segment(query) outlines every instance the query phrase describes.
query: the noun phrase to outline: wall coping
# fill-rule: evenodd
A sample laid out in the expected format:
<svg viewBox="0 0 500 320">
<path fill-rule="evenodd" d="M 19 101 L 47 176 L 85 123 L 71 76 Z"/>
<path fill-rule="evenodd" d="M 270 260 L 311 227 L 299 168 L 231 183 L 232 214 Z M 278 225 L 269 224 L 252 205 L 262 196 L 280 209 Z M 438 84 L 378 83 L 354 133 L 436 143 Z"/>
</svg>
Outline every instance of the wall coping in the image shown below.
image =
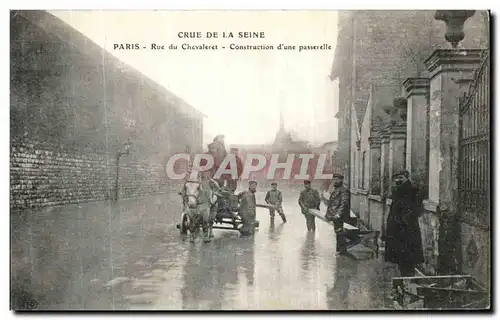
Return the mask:
<svg viewBox="0 0 500 320">
<path fill-rule="evenodd" d="M 383 201 L 381 196 L 380 195 L 370 194 L 369 196 L 368 194 L 368 199 L 371 200 L 372 200 L 382 203 Z"/>
<path fill-rule="evenodd" d="M 423 62 L 431 74 L 430 80 L 442 72 L 474 71 L 481 60 L 484 49 L 437 49 Z"/>
<path fill-rule="evenodd" d="M 382 138 L 377 136 L 378 137 L 373 136 L 375 137 L 369 137 L 368 140 L 369 144 L 371 148 L 380 148 L 382 143 Z"/>
<path fill-rule="evenodd" d="M 430 80 L 427 78 L 408 78 L 404 80 L 402 84 L 404 88 L 406 93 L 406 97 L 409 97 L 415 95 L 425 95 L 429 93 L 430 87 Z"/>
<path fill-rule="evenodd" d="M 396 126 L 392 126 L 390 130 L 390 140 L 393 140 L 406 139 L 407 131 L 406 125 L 400 125 Z"/>
<path fill-rule="evenodd" d="M 350 190 L 351 194 L 359 195 L 358 194 L 364 195 L 368 195 L 368 190 L 356 189 L 352 189 Z"/>
<path fill-rule="evenodd" d="M 440 204 L 438 204 L 427 199 L 423 201 L 423 205 L 425 210 L 430 212 L 437 213 L 439 205 Z"/>
</svg>

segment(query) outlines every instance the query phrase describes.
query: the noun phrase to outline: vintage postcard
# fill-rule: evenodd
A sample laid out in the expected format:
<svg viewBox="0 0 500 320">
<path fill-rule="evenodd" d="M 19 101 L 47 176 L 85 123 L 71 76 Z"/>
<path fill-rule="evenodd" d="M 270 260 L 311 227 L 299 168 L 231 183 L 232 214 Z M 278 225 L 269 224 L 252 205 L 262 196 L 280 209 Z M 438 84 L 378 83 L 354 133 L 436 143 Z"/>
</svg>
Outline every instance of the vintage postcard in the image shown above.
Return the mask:
<svg viewBox="0 0 500 320">
<path fill-rule="evenodd" d="M 165 10 L 91 11 L 10 10 L 10 166 L 11 310 L 19 311 L 76 310 L 311 310 L 487 310 L 491 308 L 490 129 L 490 12 L 478 10 L 312 11 L 169 11 Z"/>
</svg>

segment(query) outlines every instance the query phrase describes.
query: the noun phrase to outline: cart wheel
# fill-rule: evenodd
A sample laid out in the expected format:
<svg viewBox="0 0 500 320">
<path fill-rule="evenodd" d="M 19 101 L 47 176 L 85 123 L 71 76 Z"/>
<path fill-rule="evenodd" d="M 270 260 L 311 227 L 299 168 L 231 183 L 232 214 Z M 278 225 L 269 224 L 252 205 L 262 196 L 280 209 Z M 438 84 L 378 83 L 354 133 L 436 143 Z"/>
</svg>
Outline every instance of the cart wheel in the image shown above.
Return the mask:
<svg viewBox="0 0 500 320">
<path fill-rule="evenodd" d="M 189 219 L 186 213 L 183 213 L 181 217 L 181 222 L 179 225 L 180 234 L 183 235 L 187 235 L 187 232 L 189 224 Z"/>
</svg>

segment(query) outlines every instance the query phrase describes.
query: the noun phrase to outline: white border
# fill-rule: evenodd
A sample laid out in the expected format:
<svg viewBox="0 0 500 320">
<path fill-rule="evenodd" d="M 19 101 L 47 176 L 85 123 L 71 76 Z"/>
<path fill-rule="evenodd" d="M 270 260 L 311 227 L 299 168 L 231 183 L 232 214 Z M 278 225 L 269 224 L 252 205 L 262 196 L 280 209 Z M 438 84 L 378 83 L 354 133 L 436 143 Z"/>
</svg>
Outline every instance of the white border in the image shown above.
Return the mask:
<svg viewBox="0 0 500 320">
<path fill-rule="evenodd" d="M 246 9 L 273 9 L 277 10 L 288 9 L 340 10 L 345 9 L 357 10 L 378 9 L 436 9 L 436 1 L 427 0 L 411 1 L 357 1 L 353 0 L 345 1 L 328 1 L 310 0 L 299 2 L 280 0 L 271 1 L 267 0 L 248 0 L 244 1 L 228 0 L 224 1 L 218 0 L 205 1 L 179 0 L 162 1 L 158 0 L 125 1 L 95 0 L 75 0 L 70 2 L 59 0 L 46 1 L 45 2 L 17 0 L 14 8 L 4 8 L 6 9 L 74 9 L 123 9 L 127 10 L 138 9 L 157 9 L 180 10 L 206 9 L 210 10 L 221 9 L 241 10 Z M 1 62 L 5 75 L 2 79 L 4 92 L 0 118 L 4 125 L 0 125 L 1 134 L 0 150 L 4 155 L 0 157 L 1 165 L 2 197 L 1 202 L 5 209 L 4 213 L 8 218 L 9 206 L 9 116 L 9 81 L 8 71 L 10 67 L 9 62 L 9 17 L 6 10 L 2 10 L 1 20 L 3 26 L 2 43 L 6 44 L 2 53 Z M 4 263 L 2 265 L 4 283 L 9 284 L 9 269 L 9 221 L 4 221 L 1 225 L 2 244 L 1 251 Z M 466 2 L 442 2 L 438 4 L 447 9 L 490 9 L 497 12 L 494 1 L 475 0 Z M 1 309 L 3 314 L 1 319 L 13 318 L 14 314 L 9 311 L 9 285 L 3 285 L 0 300 L 2 304 Z M 339 318 L 350 317 L 361 317 L 362 315 L 350 315 L 332 314 L 331 317 Z M 401 317 L 401 314 L 372 314 L 368 316 L 386 317 L 391 316 Z M 263 318 L 289 317 L 289 315 L 281 315 L 259 315 Z M 491 234 L 495 235 L 500 218 L 495 218 L 496 224 Z M 493 92 L 499 93 L 497 81 Z M 147 319 L 142 314 L 134 319 Z M 61 316 L 61 318 L 72 318 L 71 314 Z M 494 150 L 499 150 L 496 145 L 500 139 L 496 139 Z M 419 318 L 426 315 L 407 315 Z M 498 129 L 498 122 L 495 122 L 494 131 Z M 245 315 L 235 313 L 234 317 L 240 317 Z M 451 318 L 455 315 L 446 315 L 445 318 Z M 499 195 L 495 193 L 495 198 L 499 200 Z M 169 318 L 178 316 L 168 315 Z M 498 178 L 498 171 L 494 178 Z M 125 314 L 119 316 L 125 318 Z M 301 317 L 309 317 L 302 314 Z M 496 58 L 496 53 L 492 59 Z"/>
</svg>

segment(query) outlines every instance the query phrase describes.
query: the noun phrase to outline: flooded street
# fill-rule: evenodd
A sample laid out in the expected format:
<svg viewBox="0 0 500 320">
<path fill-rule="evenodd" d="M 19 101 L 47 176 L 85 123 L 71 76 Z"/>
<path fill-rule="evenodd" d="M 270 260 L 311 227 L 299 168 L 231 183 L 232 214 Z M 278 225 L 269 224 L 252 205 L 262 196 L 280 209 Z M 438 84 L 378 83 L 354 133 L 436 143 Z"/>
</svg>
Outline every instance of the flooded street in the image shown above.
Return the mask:
<svg viewBox="0 0 500 320">
<path fill-rule="evenodd" d="M 383 263 L 382 253 L 379 258 L 372 258 L 365 249 L 356 247 L 352 250 L 360 260 L 350 256 L 335 256 L 335 236 L 333 228 L 317 220 L 316 233 L 308 233 L 304 219 L 297 204 L 298 192 L 284 192 L 284 209 L 289 222 L 283 224 L 278 215 L 273 224 L 266 209 L 258 208 L 257 217 L 261 224 L 255 236 L 240 239 L 239 232 L 226 230 L 214 230 L 215 238 L 210 244 L 204 244 L 200 239 L 194 244 L 181 237 L 175 226 L 180 218 L 179 205 L 164 202 L 164 196 L 148 197 L 142 206 L 133 201 L 128 205 L 129 213 L 125 210 L 127 203 L 122 203 L 120 213 L 114 213 L 109 236 L 98 240 L 89 233 L 78 239 L 73 239 L 69 231 L 65 234 L 70 241 L 58 239 L 79 253 L 69 253 L 65 258 L 60 255 L 52 263 L 64 268 L 58 259 L 69 259 L 65 270 L 61 269 L 61 274 L 66 274 L 68 278 L 61 277 L 53 283 L 66 281 L 66 285 L 59 283 L 59 294 L 44 291 L 45 299 L 37 309 L 41 309 L 190 310 L 250 310 L 254 309 L 277 310 L 371 309 L 390 308 L 391 304 L 388 297 L 392 269 Z M 258 203 L 263 203 L 264 192 L 257 192 Z M 89 255 L 94 258 L 94 266 L 88 265 Z M 102 260 L 96 253 L 103 246 Z M 164 215 L 164 208 L 171 211 Z"/>
</svg>

